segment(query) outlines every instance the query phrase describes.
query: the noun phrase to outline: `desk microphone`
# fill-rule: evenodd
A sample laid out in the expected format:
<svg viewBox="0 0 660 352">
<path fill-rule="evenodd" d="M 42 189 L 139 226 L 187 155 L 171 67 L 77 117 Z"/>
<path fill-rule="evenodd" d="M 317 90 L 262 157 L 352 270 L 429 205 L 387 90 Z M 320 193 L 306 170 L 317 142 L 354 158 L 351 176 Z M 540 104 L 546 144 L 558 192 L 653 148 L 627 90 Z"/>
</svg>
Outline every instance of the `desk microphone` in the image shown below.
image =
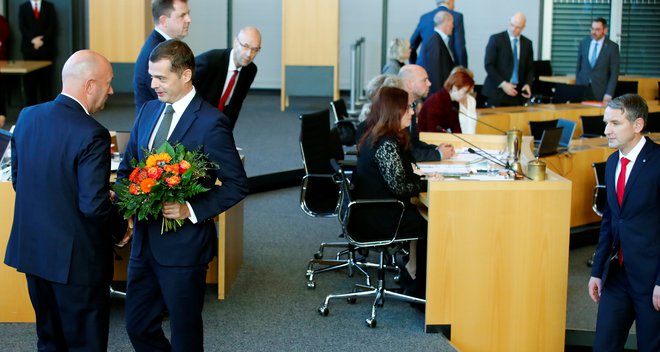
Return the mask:
<svg viewBox="0 0 660 352">
<path fill-rule="evenodd" d="M 483 124 L 495 130 L 496 130 L 504 135 L 505 135 L 508 133 L 492 125 L 478 119 L 472 116 L 466 114 L 455 107 L 452 107 L 453 110 L 464 116 L 479 123 Z"/>
</svg>

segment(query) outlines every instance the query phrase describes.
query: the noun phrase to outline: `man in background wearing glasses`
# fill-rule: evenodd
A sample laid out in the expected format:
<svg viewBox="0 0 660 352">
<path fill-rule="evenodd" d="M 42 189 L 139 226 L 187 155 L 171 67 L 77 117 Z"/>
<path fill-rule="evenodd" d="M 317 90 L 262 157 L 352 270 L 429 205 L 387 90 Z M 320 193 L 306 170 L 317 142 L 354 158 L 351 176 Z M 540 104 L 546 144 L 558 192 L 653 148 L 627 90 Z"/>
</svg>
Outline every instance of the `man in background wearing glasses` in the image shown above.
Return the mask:
<svg viewBox="0 0 660 352">
<path fill-rule="evenodd" d="M 232 130 L 235 125 L 244 100 L 257 73 L 257 66 L 252 62 L 261 49 L 261 36 L 259 30 L 254 27 L 244 27 L 233 40 L 233 48 L 211 50 L 196 56 L 196 73 L 194 77 L 194 86 L 198 89 L 204 100 L 216 107 L 230 118 Z"/>
</svg>

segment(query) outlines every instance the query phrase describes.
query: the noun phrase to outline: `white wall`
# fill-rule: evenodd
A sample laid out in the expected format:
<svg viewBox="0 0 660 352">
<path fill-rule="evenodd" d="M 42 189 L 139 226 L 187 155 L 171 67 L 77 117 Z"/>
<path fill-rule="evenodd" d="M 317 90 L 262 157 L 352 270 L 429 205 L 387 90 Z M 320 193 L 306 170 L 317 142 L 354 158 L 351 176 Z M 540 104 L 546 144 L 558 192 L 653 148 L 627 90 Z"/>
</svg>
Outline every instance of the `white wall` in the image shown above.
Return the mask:
<svg viewBox="0 0 660 352">
<path fill-rule="evenodd" d="M 455 9 L 464 15 L 467 48 L 470 68 L 474 71 L 477 84 L 481 84 L 485 78 L 483 63 L 485 48 L 490 35 L 505 30 L 512 14 L 517 11 L 523 11 L 527 17 L 527 26 L 523 33 L 534 42 L 535 58 L 538 57 L 539 39 L 539 17 L 541 0 L 534 0 L 525 2 L 508 0 L 501 1 L 485 0 L 455 0 Z M 382 22 L 383 0 L 340 0 L 340 89 L 349 89 L 350 45 L 362 36 L 366 38 L 365 62 L 365 81 L 380 73 L 381 66 Z M 260 88 L 279 89 L 281 80 L 281 20 L 282 0 L 233 0 L 233 35 L 241 28 L 247 25 L 255 25 L 262 33 L 262 50 L 255 60 L 259 70 L 253 87 Z M 190 5 L 193 21 L 189 35 L 186 40 L 196 54 L 212 48 L 223 48 L 227 46 L 226 40 L 227 0 L 190 0 Z M 396 37 L 409 38 L 418 22 L 420 16 L 435 7 L 435 0 L 388 0 L 388 26 L 385 44 Z"/>
</svg>

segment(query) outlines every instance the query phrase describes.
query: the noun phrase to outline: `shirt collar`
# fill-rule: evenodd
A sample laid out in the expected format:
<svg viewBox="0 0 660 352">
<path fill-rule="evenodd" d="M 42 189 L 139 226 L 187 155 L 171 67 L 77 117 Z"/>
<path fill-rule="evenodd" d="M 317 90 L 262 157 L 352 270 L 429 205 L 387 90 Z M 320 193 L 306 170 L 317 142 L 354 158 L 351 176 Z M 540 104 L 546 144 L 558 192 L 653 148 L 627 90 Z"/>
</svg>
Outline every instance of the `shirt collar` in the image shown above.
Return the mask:
<svg viewBox="0 0 660 352">
<path fill-rule="evenodd" d="M 444 42 L 447 43 L 449 39 L 449 36 L 445 34 L 445 33 L 440 30 L 434 28 L 434 31 L 439 34 Z"/>
<path fill-rule="evenodd" d="M 604 41 L 605 37 L 604 35 L 600 40 L 596 40 L 592 38 L 591 43 L 593 44 L 594 42 L 598 43 L 601 48 Z"/>
<path fill-rule="evenodd" d="M 635 146 L 627 155 L 623 155 L 623 154 L 620 150 L 619 153 L 619 160 L 623 157 L 630 160 L 630 162 L 634 164 L 635 161 L 639 154 L 643 148 L 646 142 L 646 139 L 643 135 L 640 140 Z"/>
<path fill-rule="evenodd" d="M 156 31 L 160 34 L 166 39 L 164 40 L 169 40 L 173 39 L 157 26 L 153 29 Z"/>
<path fill-rule="evenodd" d="M 70 95 L 66 93 L 62 92 L 61 94 L 70 98 L 77 102 L 84 110 L 86 114 L 91 116 L 85 106 L 77 99 L 71 95 Z"/>
<path fill-rule="evenodd" d="M 175 112 L 175 114 L 179 114 L 180 117 L 194 97 L 196 93 L 195 87 L 193 86 L 190 92 L 180 99 L 172 104 L 172 106 Z"/>
<path fill-rule="evenodd" d="M 234 49 L 232 49 L 230 53 L 229 59 L 228 70 L 228 71 L 233 72 L 234 70 L 238 70 L 239 72 L 242 70 L 242 66 L 238 67 L 236 65 L 233 56 L 234 58 Z"/>
</svg>

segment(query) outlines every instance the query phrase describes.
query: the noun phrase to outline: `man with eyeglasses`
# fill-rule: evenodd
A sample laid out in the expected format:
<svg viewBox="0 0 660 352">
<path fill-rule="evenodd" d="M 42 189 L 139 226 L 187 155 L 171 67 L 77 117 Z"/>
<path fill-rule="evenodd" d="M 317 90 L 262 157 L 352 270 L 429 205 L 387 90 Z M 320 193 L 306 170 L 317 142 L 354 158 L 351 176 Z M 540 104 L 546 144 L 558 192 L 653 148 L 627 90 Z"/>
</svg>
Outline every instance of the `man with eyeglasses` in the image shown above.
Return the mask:
<svg viewBox="0 0 660 352">
<path fill-rule="evenodd" d="M 261 35 L 257 28 L 249 26 L 240 30 L 234 40 L 232 48 L 211 50 L 196 56 L 196 73 L 194 77 L 194 85 L 198 89 L 204 100 L 216 107 L 222 112 L 229 117 L 232 130 L 238 118 L 244 100 L 257 73 L 257 66 L 252 62 L 261 49 Z"/>
<path fill-rule="evenodd" d="M 487 76 L 481 93 L 488 98 L 488 104 L 495 106 L 514 106 L 523 105 L 525 101 L 532 96 L 531 87 L 534 80 L 533 65 L 533 52 L 532 41 L 521 34 L 526 25 L 526 17 L 522 12 L 518 12 L 511 17 L 508 30 L 492 35 L 487 45 L 485 56 L 485 68 Z"/>
<path fill-rule="evenodd" d="M 134 68 L 133 85 L 135 105 L 138 113 L 144 103 L 150 100 L 154 100 L 158 98 L 155 92 L 151 87 L 152 78 L 148 73 L 148 68 L 149 56 L 154 48 L 159 44 L 170 39 L 176 39 L 181 40 L 187 36 L 191 22 L 190 12 L 187 0 L 152 0 L 152 15 L 155 27 L 145 42 L 136 61 Z"/>
<path fill-rule="evenodd" d="M 617 83 L 619 74 L 619 49 L 618 45 L 607 37 L 608 30 L 607 21 L 603 18 L 597 18 L 593 20 L 591 28 L 591 36 L 586 38 L 579 43 L 578 56 L 576 70 L 576 84 L 583 85 L 589 85 L 585 96 L 589 100 L 597 100 L 605 102 L 612 100 Z"/>
</svg>

